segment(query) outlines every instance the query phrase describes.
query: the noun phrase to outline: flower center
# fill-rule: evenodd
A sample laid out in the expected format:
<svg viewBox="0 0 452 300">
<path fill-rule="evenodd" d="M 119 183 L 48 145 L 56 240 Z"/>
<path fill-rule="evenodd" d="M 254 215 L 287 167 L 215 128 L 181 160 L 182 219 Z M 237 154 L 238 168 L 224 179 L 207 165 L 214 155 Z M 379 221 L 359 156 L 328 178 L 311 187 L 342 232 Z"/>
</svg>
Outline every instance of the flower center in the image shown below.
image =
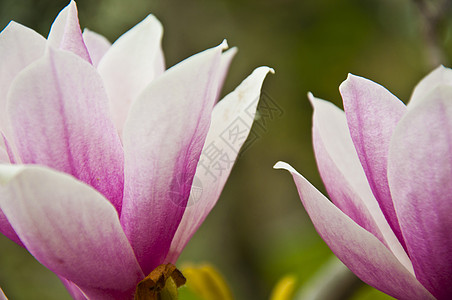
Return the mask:
<svg viewBox="0 0 452 300">
<path fill-rule="evenodd" d="M 169 263 L 160 265 L 153 270 L 148 276 L 138 283 L 134 299 L 137 300 L 166 300 L 177 299 L 178 291 L 177 293 L 177 288 L 185 284 L 186 280 L 182 273 L 172 264 Z"/>
</svg>

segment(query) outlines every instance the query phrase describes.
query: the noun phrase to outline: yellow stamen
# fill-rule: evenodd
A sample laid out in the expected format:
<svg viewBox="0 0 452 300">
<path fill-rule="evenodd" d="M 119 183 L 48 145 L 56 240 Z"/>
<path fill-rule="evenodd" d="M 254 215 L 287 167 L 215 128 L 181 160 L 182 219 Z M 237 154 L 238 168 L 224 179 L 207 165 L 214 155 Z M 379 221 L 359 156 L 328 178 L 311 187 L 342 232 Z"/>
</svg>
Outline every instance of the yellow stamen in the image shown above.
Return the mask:
<svg viewBox="0 0 452 300">
<path fill-rule="evenodd" d="M 188 280 L 187 283 L 187 288 L 193 291 L 197 295 L 199 295 L 202 299 L 207 300 L 232 300 L 233 298 L 232 294 L 226 282 L 222 276 L 213 266 L 206 264 L 198 266 L 192 266 L 188 265 L 181 267 Z"/>
<path fill-rule="evenodd" d="M 186 280 L 182 273 L 172 264 L 169 263 L 160 265 L 156 268 L 146 277 L 138 283 L 134 299 L 137 300 L 174 300 L 178 298 L 177 288 L 185 284 Z"/>
<path fill-rule="evenodd" d="M 296 280 L 295 276 L 291 275 L 286 275 L 278 281 L 271 294 L 270 299 L 271 300 L 288 300 L 293 299 L 293 297 L 295 292 Z"/>
</svg>

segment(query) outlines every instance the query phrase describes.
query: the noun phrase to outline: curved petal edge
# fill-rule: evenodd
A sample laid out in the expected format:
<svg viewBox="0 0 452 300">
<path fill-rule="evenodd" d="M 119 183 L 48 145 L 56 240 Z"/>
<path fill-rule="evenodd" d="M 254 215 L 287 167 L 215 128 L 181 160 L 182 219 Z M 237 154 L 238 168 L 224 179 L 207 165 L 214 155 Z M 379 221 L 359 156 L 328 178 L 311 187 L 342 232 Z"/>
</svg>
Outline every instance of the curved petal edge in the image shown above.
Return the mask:
<svg viewBox="0 0 452 300">
<path fill-rule="evenodd" d="M 319 234 L 341 261 L 366 283 L 398 299 L 435 299 L 419 282 L 376 237 L 358 225 L 335 206 L 293 168 L 286 163 L 278 162 L 273 168 L 286 170 L 291 173 L 297 187 L 300 198 L 316 229 Z"/>
</svg>

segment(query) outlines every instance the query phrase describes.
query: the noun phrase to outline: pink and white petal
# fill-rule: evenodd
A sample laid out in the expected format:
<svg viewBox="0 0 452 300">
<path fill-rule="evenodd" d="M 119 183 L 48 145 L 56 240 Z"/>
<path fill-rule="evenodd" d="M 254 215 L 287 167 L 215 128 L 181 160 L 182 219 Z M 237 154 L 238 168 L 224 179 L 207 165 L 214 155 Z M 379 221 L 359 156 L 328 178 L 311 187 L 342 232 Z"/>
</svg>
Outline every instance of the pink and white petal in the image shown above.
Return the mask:
<svg viewBox="0 0 452 300">
<path fill-rule="evenodd" d="M 161 49 L 161 42 L 163 31 L 162 25 L 153 15 L 149 15 L 148 17 L 124 34 L 113 44 L 100 61 L 98 66 L 98 70 L 102 77 L 110 100 L 113 120 L 119 132 L 121 133 L 131 104 L 149 83 L 164 71 L 163 62 L 163 55 Z"/>
<path fill-rule="evenodd" d="M 72 52 L 91 63 L 91 59 L 87 48 L 83 40 L 78 18 L 78 13 L 75 1 L 71 0 L 71 2 L 60 12 L 52 25 L 48 38 L 48 42 L 53 47 Z"/>
<path fill-rule="evenodd" d="M 87 300 L 86 295 L 84 295 L 84 294 L 77 285 L 61 276 L 59 276 L 59 278 L 73 299 L 78 300 Z"/>
<path fill-rule="evenodd" d="M 13 241 L 17 244 L 21 246 L 23 246 L 23 243 L 22 243 L 6 217 L 1 209 L 0 210 L 0 232 L 8 238 Z"/>
<path fill-rule="evenodd" d="M 160 42 L 160 45 L 157 51 L 156 55 L 156 59 L 154 65 L 154 73 L 157 74 L 153 77 L 155 78 L 159 76 L 165 72 L 166 68 L 164 53 Z"/>
<path fill-rule="evenodd" d="M 435 299 L 399 261 L 375 236 L 364 229 L 346 215 L 325 197 L 302 176 L 286 163 L 280 162 L 275 165 L 275 169 L 286 169 L 291 173 L 297 187 L 301 200 L 317 231 L 323 239 L 340 260 L 361 279 L 368 284 L 398 299 Z"/>
<path fill-rule="evenodd" d="M 193 184 L 191 190 L 190 197 L 181 222 L 172 241 L 170 250 L 166 259 L 169 262 L 175 263 L 183 249 L 212 209 L 217 201 L 230 173 L 239 151 L 250 131 L 254 118 L 260 94 L 261 86 L 268 72 L 273 72 L 273 70 L 267 67 L 259 67 L 235 89 L 214 107 L 211 123 L 196 171 Z M 233 146 L 224 139 L 225 132 L 236 122 L 242 122 L 241 125 L 247 131 L 243 133 L 243 138 L 237 141 Z M 214 164 L 209 164 L 209 158 L 211 158 L 212 150 L 216 151 L 214 155 L 219 155 L 218 159 L 224 163 L 220 172 L 216 169 Z"/>
<path fill-rule="evenodd" d="M 108 200 L 92 188 L 68 175 L 44 167 L 17 165 L 0 165 L 0 206 L 14 229 L 28 250 L 35 258 L 52 271 L 77 285 L 89 299 L 125 299 L 132 296 L 136 285 L 144 276 L 139 266 L 132 249 L 121 227 L 117 212 Z"/>
<path fill-rule="evenodd" d="M 111 43 L 103 36 L 87 29 L 84 29 L 83 34 L 83 39 L 86 46 L 88 50 L 93 66 L 97 67 L 100 61 L 105 54 L 109 49 L 111 47 Z"/>
<path fill-rule="evenodd" d="M 18 74 L 22 70 L 31 63 L 41 57 L 44 53 L 46 45 L 46 40 L 40 35 L 31 29 L 24 26 L 13 21 L 12 20 L 4 30 L 0 34 L 0 57 L 2 57 L 2 61 L 0 71 L 0 128 L 3 132 L 9 130 L 5 113 L 6 111 L 6 102 L 7 96 L 11 83 Z"/>
<path fill-rule="evenodd" d="M 11 240 L 18 244 L 18 245 L 23 246 L 23 245 L 19 238 L 12 227 L 1 209 L 0 210 L 0 233 L 1 233 Z M 3 135 L 3 138 L 0 138 L 0 164 L 9 164 L 10 162 L 9 156 L 6 149 L 5 140 L 6 139 Z M 2 299 L 1 297 L 1 293 L 0 294 L 0 300 Z"/>
<path fill-rule="evenodd" d="M 70 52 L 62 51 L 49 48 L 46 55 L 31 65 L 18 76 L 12 85 L 8 97 L 8 106 L 7 111 L 14 130 L 14 140 L 23 163 L 45 165 L 60 171 L 71 174 L 80 180 L 94 187 L 108 198 L 119 211 L 121 207 L 123 188 L 123 151 L 119 137 L 110 118 L 108 100 L 102 85 L 102 81 L 94 67 Z"/>
<path fill-rule="evenodd" d="M 452 86 L 452 69 L 445 67 L 441 65 L 421 80 L 416 86 L 412 94 L 409 102 L 407 106 L 408 109 L 411 109 L 424 100 L 426 100 L 429 98 L 425 96 L 427 96 L 437 87 L 440 85 L 447 85 Z"/>
<path fill-rule="evenodd" d="M 164 261 L 176 230 L 184 212 L 198 161 L 208 131 L 218 84 L 220 57 L 224 44 L 202 52 L 187 59 L 170 69 L 150 84 L 131 107 L 130 114 L 125 124 L 123 138 L 125 157 L 125 186 L 121 222 L 143 270 L 147 274 Z"/>
<path fill-rule="evenodd" d="M 371 190 L 355 149 L 347 126 L 347 122 L 344 112 L 331 103 L 317 98 L 310 94 L 308 96 L 314 108 L 313 123 L 313 142 L 317 164 L 324 184 L 333 203 L 359 225 L 371 233 L 387 246 L 405 267 L 414 274 L 410 260 L 385 218 Z"/>
<path fill-rule="evenodd" d="M 0 148 L 0 163 L 10 163 L 10 160 L 7 152 L 4 148 Z"/>
<path fill-rule="evenodd" d="M 0 163 L 7 163 L 5 164 L 11 163 L 10 157 L 8 153 L 7 142 L 6 138 L 2 132 L 0 130 Z"/>
<path fill-rule="evenodd" d="M 367 79 L 349 74 L 348 78 L 341 84 L 340 89 L 343 100 L 345 112 L 351 136 L 360 161 L 366 175 L 372 191 L 379 204 L 381 209 L 387 220 L 402 246 L 406 249 L 405 243 L 402 236 L 389 189 L 387 177 L 387 161 L 390 139 L 397 124 L 406 111 L 406 106 L 396 97 L 383 87 Z"/>
<path fill-rule="evenodd" d="M 219 83 L 218 88 L 217 99 L 219 99 L 221 92 L 222 89 L 229 70 L 230 65 L 237 52 L 238 51 L 236 47 L 233 47 L 224 52 L 221 56 L 220 69 Z"/>
<path fill-rule="evenodd" d="M 0 286 L 0 300 L 8 300 L 8 299 L 1 288 Z"/>
<path fill-rule="evenodd" d="M 9 163 L 13 164 L 17 163 L 21 163 L 21 161 L 16 148 L 15 147 L 8 139 L 3 131 L 0 131 L 0 143 L 1 153 L 0 155 L 1 163 Z M 13 136 L 12 127 L 8 126 L 8 130 L 10 130 L 10 135 L 12 139 Z"/>
<path fill-rule="evenodd" d="M 451 158 L 452 146 L 452 87 L 443 85 L 435 88 L 427 96 L 428 100 L 422 101 L 411 110 L 407 114 L 400 122 L 395 131 L 391 142 L 388 165 L 389 182 L 400 224 L 414 268 L 417 279 L 439 299 L 450 299 L 452 295 L 452 258 L 450 254 L 452 247 L 452 236 L 450 232 L 452 225 L 452 162 Z"/>
</svg>

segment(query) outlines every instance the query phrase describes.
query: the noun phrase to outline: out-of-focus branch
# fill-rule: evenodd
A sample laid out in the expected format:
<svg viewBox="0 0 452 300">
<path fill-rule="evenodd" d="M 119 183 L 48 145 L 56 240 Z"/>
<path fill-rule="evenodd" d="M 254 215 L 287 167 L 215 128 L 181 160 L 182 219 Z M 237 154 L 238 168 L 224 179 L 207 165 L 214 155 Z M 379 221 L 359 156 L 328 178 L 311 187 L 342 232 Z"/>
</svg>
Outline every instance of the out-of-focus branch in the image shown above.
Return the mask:
<svg viewBox="0 0 452 300">
<path fill-rule="evenodd" d="M 448 60 L 444 52 L 441 39 L 441 28 L 448 13 L 452 7 L 452 1 L 448 0 L 412 0 L 417 7 L 422 19 L 422 34 L 427 47 L 429 63 L 430 63 L 431 67 L 436 67 L 441 64 L 447 64 Z"/>
<path fill-rule="evenodd" d="M 321 268 L 296 294 L 294 299 L 299 300 L 344 300 L 349 298 L 359 287 L 363 285 L 363 282 L 355 275 L 338 259 L 334 256 L 326 263 Z"/>
</svg>

